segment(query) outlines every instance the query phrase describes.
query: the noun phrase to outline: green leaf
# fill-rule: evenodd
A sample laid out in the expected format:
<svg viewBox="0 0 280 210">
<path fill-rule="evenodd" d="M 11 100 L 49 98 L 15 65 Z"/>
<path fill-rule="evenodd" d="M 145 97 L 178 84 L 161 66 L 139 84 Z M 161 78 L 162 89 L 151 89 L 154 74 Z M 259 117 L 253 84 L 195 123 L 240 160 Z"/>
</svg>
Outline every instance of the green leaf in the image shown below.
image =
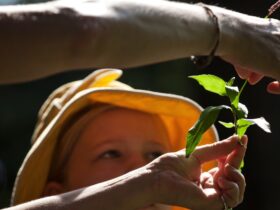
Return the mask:
<svg viewBox="0 0 280 210">
<path fill-rule="evenodd" d="M 242 104 L 241 105 L 243 107 L 240 107 L 240 103 L 239 104 L 240 98 L 240 97 L 244 89 L 248 82 L 246 79 L 242 86 L 240 90 L 236 100 L 237 100 L 239 112 L 240 110 L 241 112 L 247 110 L 247 111 L 242 113 L 245 114 L 239 117 L 240 118 L 247 117 L 248 113 L 248 110 L 246 106 Z M 244 108 L 246 109 L 241 109 Z"/>
<path fill-rule="evenodd" d="M 246 118 L 248 113 L 248 110 L 244 104 L 239 103 L 241 94 L 243 91 L 247 83 L 247 80 L 246 80 L 240 90 L 240 92 L 238 88 L 238 87 L 226 85 L 226 89 L 227 95 L 230 99 L 232 106 L 233 110 L 236 114 L 238 118 Z"/>
<path fill-rule="evenodd" d="M 246 106 L 247 105 L 241 104 L 243 103 L 238 103 L 238 113 L 237 114 L 239 118 L 247 118 L 248 114 L 248 110 Z"/>
<path fill-rule="evenodd" d="M 238 103 L 238 107 L 237 109 L 233 106 L 232 105 L 233 112 L 237 115 L 237 119 L 246 118 L 247 118 L 248 114 L 248 110 L 246 106 L 244 104 L 240 103 Z"/>
<path fill-rule="evenodd" d="M 199 75 L 189 76 L 189 78 L 195 79 L 197 82 L 207 90 L 211 92 L 215 93 L 222 96 L 226 96 L 226 89 L 225 91 L 226 82 L 222 79 L 214 75 L 206 74 L 201 74 L 203 75 Z"/>
<path fill-rule="evenodd" d="M 254 124 L 255 123 L 253 123 L 247 119 L 241 118 L 243 119 L 239 119 L 237 122 L 237 134 L 239 137 L 240 139 L 246 132 L 246 131 L 248 128 L 249 127 Z"/>
<path fill-rule="evenodd" d="M 222 109 L 231 109 L 230 107 L 223 105 L 221 105 L 216 107 L 212 106 L 208 107 L 203 111 L 202 112 L 199 119 L 198 120 L 195 124 L 189 131 L 186 138 L 187 143 L 186 146 L 186 157 L 187 157 L 192 153 L 195 148 L 199 143 L 201 139 L 203 134 L 210 128 L 210 126 L 214 124 L 219 114 Z"/>
<path fill-rule="evenodd" d="M 230 86 L 226 85 L 225 87 L 227 96 L 230 98 L 230 101 L 232 105 L 236 108 L 238 108 L 239 98 L 239 91 L 238 87 L 234 86 Z"/>
<path fill-rule="evenodd" d="M 260 118 L 252 119 L 245 119 L 248 121 L 254 124 L 255 124 L 265 131 L 265 132 L 270 133 L 271 133 L 270 125 L 269 122 L 266 121 L 265 118 L 261 117 Z"/>
<path fill-rule="evenodd" d="M 248 127 L 255 124 L 261 128 L 266 132 L 271 133 L 270 126 L 270 124 L 262 117 L 254 119 L 243 119 L 243 118 L 238 120 L 237 123 L 238 126 L 237 131 L 238 136 L 240 137 L 244 135 Z"/>
<path fill-rule="evenodd" d="M 232 77 L 226 84 L 228 86 L 232 86 L 234 84 L 235 78 L 236 77 Z"/>
<path fill-rule="evenodd" d="M 230 122 L 226 123 L 228 122 L 218 121 L 220 124 L 227 128 L 231 128 L 235 127 L 234 123 Z"/>
</svg>

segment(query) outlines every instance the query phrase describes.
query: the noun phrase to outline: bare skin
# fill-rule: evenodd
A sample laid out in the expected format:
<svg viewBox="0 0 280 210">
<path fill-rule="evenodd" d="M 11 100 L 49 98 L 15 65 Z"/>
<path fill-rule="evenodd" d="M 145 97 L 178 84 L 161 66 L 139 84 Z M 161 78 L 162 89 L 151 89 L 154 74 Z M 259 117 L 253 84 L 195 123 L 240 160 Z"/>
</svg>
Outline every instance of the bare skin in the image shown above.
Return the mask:
<svg viewBox="0 0 280 210">
<path fill-rule="evenodd" d="M 256 73 L 250 70 L 244 69 L 241 67 L 236 67 L 236 70 L 240 78 L 248 80 L 250 84 L 255 84 L 259 82 L 264 76 L 264 75 Z M 274 82 L 270 82 L 267 86 L 267 90 L 269 93 L 276 94 L 280 94 L 280 82 L 278 81 L 272 81 Z"/>
</svg>

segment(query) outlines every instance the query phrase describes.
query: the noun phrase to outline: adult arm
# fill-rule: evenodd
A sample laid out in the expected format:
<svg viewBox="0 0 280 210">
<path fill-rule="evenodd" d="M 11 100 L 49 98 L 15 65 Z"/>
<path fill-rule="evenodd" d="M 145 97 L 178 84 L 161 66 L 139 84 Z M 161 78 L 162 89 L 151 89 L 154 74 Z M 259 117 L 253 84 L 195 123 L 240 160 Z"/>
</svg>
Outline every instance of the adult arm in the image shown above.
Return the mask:
<svg viewBox="0 0 280 210">
<path fill-rule="evenodd" d="M 187 159 L 184 156 L 184 151 L 180 151 L 175 153 L 168 153 L 158 158 L 149 164 L 143 167 L 111 180 L 98 184 L 59 195 L 47 197 L 9 208 L 6 210 L 21 210 L 25 209 L 34 210 L 38 209 L 42 210 L 78 209 L 82 210 L 93 209 L 112 210 L 110 209 L 123 210 L 140 209 L 155 203 L 160 203 L 170 205 L 175 205 L 198 210 L 202 209 L 215 210 L 220 210 L 223 206 L 220 196 L 221 194 L 212 187 L 207 186 L 206 190 L 198 186 L 195 181 L 199 180 L 200 172 L 200 164 L 208 161 L 217 159 L 232 154 L 239 146 L 237 137 L 230 137 L 232 138 L 212 144 L 199 147 L 195 150 L 194 155 Z M 240 198 L 234 195 L 230 197 L 235 206 L 241 202 Z M 241 189 L 232 189 L 235 194 L 244 188 L 244 185 Z"/>
<path fill-rule="evenodd" d="M 221 37 L 221 45 L 219 55 L 225 60 L 233 64 L 239 76 L 244 79 L 248 80 L 250 84 L 255 84 L 265 76 L 267 76 L 279 80 L 270 83 L 267 87 L 268 92 L 276 94 L 280 94 L 280 67 L 279 69 L 280 61 L 280 31 L 279 33 L 280 21 L 273 19 L 267 19 L 254 17 L 228 10 L 226 10 L 212 6 L 213 9 L 218 17 L 224 16 L 224 18 L 219 18 L 222 30 Z"/>
<path fill-rule="evenodd" d="M 66 69 L 112 67 L 123 68 L 131 67 L 197 55 L 208 55 L 213 47 L 217 34 L 212 20 L 202 6 L 158 0 L 148 1 L 137 0 L 133 1 L 125 0 L 95 0 L 62 1 L 33 5 L 11 6 L 0 7 L 0 39 L 1 49 L 0 53 L 1 83 L 25 81 L 67 70 Z M 280 78 L 280 64 L 279 60 L 280 48 L 279 34 L 280 22 L 275 20 L 266 20 L 259 18 L 245 15 L 216 7 L 210 7 L 218 18 L 221 30 L 220 43 L 217 55 L 234 64 L 254 70 L 268 76 L 278 79 Z"/>
<path fill-rule="evenodd" d="M 115 1 L 98 0 L 94 1 L 61 1 L 32 5 L 10 6 L 1 7 L 0 17 L 0 41 L 1 49 L 0 54 L 1 82 L 14 82 L 28 80 L 70 69 L 96 67 L 130 67 L 183 57 L 187 57 L 193 53 L 206 54 L 211 50 L 213 44 L 211 38 L 214 39 L 214 29 L 203 8 L 186 4 L 162 1 Z M 205 32 L 209 36 L 204 36 Z"/>
<path fill-rule="evenodd" d="M 259 82 L 264 76 L 263 74 L 260 74 L 248 69 L 245 69 L 239 66 L 236 66 L 235 68 L 240 78 L 248 80 L 250 84 L 255 84 Z M 273 94 L 280 94 L 280 81 L 271 81 L 267 86 L 267 91 Z"/>
</svg>

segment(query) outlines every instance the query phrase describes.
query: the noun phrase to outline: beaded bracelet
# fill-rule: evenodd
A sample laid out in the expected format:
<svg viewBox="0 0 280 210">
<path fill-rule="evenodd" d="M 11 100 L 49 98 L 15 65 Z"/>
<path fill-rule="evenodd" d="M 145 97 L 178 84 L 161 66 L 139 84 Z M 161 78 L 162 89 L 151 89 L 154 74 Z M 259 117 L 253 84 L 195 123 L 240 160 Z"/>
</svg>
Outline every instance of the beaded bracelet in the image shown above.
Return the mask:
<svg viewBox="0 0 280 210">
<path fill-rule="evenodd" d="M 191 56 L 191 59 L 192 61 L 197 67 L 202 68 L 208 66 L 212 62 L 215 55 L 215 53 L 218 47 L 220 39 L 220 29 L 218 19 L 217 17 L 209 7 L 202 3 L 198 3 L 198 5 L 202 6 L 210 17 L 213 22 L 215 26 L 217 36 L 216 37 L 214 48 L 213 48 L 208 56 Z"/>
</svg>

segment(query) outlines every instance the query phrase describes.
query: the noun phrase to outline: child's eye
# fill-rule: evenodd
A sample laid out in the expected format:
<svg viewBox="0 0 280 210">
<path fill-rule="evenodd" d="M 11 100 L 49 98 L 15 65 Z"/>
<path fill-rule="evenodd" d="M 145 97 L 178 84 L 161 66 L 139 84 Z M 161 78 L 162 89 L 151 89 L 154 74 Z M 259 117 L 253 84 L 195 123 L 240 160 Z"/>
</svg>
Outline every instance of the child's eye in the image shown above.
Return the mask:
<svg viewBox="0 0 280 210">
<path fill-rule="evenodd" d="M 147 154 L 147 158 L 150 162 L 151 161 L 155 159 L 165 153 L 161 151 L 153 151 L 155 152 L 151 152 Z"/>
<path fill-rule="evenodd" d="M 108 150 L 104 152 L 98 157 L 102 159 L 102 158 L 105 159 L 119 158 L 121 156 L 121 152 L 120 152 L 117 150 Z"/>
</svg>

